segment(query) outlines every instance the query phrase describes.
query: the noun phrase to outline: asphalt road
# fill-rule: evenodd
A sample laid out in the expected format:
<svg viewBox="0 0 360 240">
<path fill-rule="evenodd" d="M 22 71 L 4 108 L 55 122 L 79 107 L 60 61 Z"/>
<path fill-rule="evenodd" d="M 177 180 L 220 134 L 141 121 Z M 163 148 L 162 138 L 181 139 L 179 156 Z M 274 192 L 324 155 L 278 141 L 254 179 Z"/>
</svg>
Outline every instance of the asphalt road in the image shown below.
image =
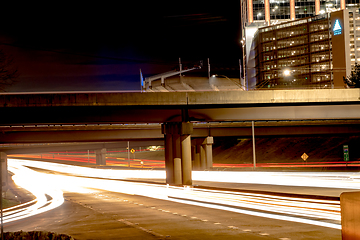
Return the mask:
<svg viewBox="0 0 360 240">
<path fill-rule="evenodd" d="M 61 206 L 46 213 L 12 223 L 5 224 L 4 231 L 38 231 L 42 230 L 68 234 L 77 239 L 210 239 L 270 239 L 294 240 L 303 239 L 325 239 L 330 240 L 341 239 L 341 231 L 334 229 L 304 224 L 264 218 L 219 210 L 194 206 L 139 196 L 107 192 L 88 193 L 90 194 L 72 193 L 65 193 L 65 203 Z"/>
</svg>

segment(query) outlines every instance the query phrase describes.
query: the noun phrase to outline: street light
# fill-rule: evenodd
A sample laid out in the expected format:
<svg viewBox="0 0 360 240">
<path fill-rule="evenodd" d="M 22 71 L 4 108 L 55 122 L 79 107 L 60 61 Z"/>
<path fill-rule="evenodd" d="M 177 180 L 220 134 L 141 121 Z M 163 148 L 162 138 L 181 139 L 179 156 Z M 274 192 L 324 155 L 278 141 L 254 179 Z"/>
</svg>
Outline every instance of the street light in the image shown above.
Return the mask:
<svg viewBox="0 0 360 240">
<path fill-rule="evenodd" d="M 291 71 L 288 69 L 286 69 L 283 71 L 284 75 L 285 77 L 286 75 L 286 77 L 291 75 Z"/>
<path fill-rule="evenodd" d="M 246 81 L 245 78 L 246 74 L 245 69 L 245 52 L 246 40 L 244 36 L 241 41 L 240 41 L 242 45 L 242 63 L 243 83 L 241 81 L 240 79 L 240 85 L 241 84 L 244 88 L 244 90 L 247 90 L 245 82 Z M 241 75 L 240 73 L 240 78 L 241 80 Z"/>
</svg>

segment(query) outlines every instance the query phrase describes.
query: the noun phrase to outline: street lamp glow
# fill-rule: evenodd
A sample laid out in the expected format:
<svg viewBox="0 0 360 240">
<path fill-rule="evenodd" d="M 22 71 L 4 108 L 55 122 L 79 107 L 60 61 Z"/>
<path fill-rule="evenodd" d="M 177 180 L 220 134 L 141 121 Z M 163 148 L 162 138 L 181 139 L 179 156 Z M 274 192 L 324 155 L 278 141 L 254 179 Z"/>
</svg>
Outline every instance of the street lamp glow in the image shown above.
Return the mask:
<svg viewBox="0 0 360 240">
<path fill-rule="evenodd" d="M 291 71 L 287 69 L 283 71 L 284 75 L 286 76 L 290 76 L 291 72 Z"/>
</svg>

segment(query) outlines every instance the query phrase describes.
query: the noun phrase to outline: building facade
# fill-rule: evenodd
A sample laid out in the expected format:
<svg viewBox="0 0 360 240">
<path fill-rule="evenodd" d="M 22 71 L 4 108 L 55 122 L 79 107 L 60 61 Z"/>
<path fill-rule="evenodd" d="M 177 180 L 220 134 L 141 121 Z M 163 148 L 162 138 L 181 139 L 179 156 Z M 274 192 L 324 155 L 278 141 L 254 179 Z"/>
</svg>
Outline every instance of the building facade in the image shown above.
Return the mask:
<svg viewBox="0 0 360 240">
<path fill-rule="evenodd" d="M 248 89 L 254 89 L 261 81 L 266 87 L 286 86 L 289 82 L 288 76 L 283 75 L 282 67 L 297 68 L 296 72 L 291 71 L 291 78 L 294 76 L 292 85 L 298 85 L 324 87 L 334 86 L 332 82 L 334 78 L 333 66 L 331 60 L 332 56 L 331 47 L 332 31 L 331 27 L 330 14 L 340 10 L 350 9 L 348 14 L 349 24 L 346 28 L 349 32 L 349 44 L 352 45 L 349 54 L 352 64 L 360 61 L 360 50 L 358 46 L 360 42 L 359 0 L 264 0 L 241 0 L 241 13 L 242 21 L 241 29 L 242 33 L 244 78 L 242 83 Z"/>
</svg>

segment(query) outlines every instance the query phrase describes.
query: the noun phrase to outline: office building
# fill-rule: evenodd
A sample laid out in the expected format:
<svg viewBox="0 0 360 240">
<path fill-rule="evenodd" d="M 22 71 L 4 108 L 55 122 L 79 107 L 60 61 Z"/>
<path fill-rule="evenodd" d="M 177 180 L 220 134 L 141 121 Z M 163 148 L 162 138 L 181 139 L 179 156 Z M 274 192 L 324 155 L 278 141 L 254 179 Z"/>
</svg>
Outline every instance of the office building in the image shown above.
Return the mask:
<svg viewBox="0 0 360 240">
<path fill-rule="evenodd" d="M 244 76 L 242 84 L 249 89 L 255 88 L 258 83 L 272 79 L 276 79 L 277 85 L 272 84 L 264 85 L 272 87 L 279 86 L 280 82 L 287 83 L 280 71 L 280 66 L 296 67 L 303 72 L 297 71 L 297 78 L 294 78 L 298 86 L 302 84 L 309 86 L 316 83 L 317 87 L 324 87 L 335 86 L 332 82 L 337 76 L 338 69 L 333 69 L 332 56 L 332 45 L 333 32 L 331 20 L 331 15 L 336 16 L 335 12 L 347 9 L 349 10 L 343 11 L 345 19 L 345 26 L 343 31 L 349 31 L 345 40 L 350 47 L 349 52 L 350 59 L 349 64 L 360 62 L 360 52 L 359 45 L 360 41 L 359 0 L 328 0 L 324 1 L 316 0 L 304 1 L 286 0 L 282 1 L 264 0 L 241 0 L 242 27 L 243 61 Z M 264 65 L 263 71 L 259 71 L 263 63 Z M 351 65 L 346 66 L 351 70 Z M 316 64 L 312 62 L 315 59 Z"/>
</svg>

